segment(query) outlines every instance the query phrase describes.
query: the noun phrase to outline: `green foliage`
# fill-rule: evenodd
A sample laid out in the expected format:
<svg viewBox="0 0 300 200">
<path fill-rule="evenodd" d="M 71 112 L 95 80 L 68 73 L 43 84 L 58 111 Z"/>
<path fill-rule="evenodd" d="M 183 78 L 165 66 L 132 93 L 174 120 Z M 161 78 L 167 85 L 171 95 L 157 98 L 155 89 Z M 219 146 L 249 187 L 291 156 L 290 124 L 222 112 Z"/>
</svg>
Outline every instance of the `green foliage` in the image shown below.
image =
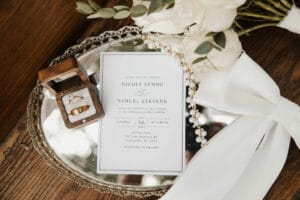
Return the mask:
<svg viewBox="0 0 300 200">
<path fill-rule="evenodd" d="M 207 59 L 207 57 L 199 57 L 193 61 L 192 64 L 194 64 L 198 63 Z"/>
<path fill-rule="evenodd" d="M 161 9 L 163 5 L 163 0 L 152 0 L 149 7 L 148 11 L 148 15 Z"/>
<path fill-rule="evenodd" d="M 128 10 L 122 10 L 118 12 L 112 17 L 115 19 L 123 19 L 128 17 L 129 15 L 130 17 L 131 12 Z"/>
<path fill-rule="evenodd" d="M 101 9 L 101 6 L 99 4 L 92 0 L 88 0 L 88 3 L 93 10 L 97 10 Z"/>
<path fill-rule="evenodd" d="M 206 54 L 207 54 L 213 49 L 213 45 L 210 41 L 206 41 L 202 43 L 196 48 L 194 52 L 197 54 L 201 55 Z"/>
<path fill-rule="evenodd" d="M 111 8 L 101 8 L 101 7 L 98 3 L 93 0 L 88 0 L 88 3 L 82 2 L 83 1 L 76 2 L 76 11 L 82 14 L 88 15 L 87 18 L 90 19 L 95 19 L 99 18 L 108 19 L 106 18 L 123 19 L 129 17 L 138 17 L 142 16 L 146 14 L 152 14 L 152 13 L 160 11 L 164 9 L 171 9 L 175 4 L 175 0 L 144 0 L 142 1 L 147 1 L 151 2 L 149 8 L 142 4 L 135 5 L 131 8 L 125 5 L 118 5 L 114 6 Z"/>
<path fill-rule="evenodd" d="M 131 8 L 130 11 L 132 15 L 132 17 L 139 17 L 144 15 L 147 11 L 147 7 L 145 5 L 139 4 L 140 5 L 136 5 Z"/>
<path fill-rule="evenodd" d="M 116 11 L 129 10 L 129 7 L 124 5 L 117 5 L 113 7 Z"/>
<path fill-rule="evenodd" d="M 197 58 L 191 63 L 194 64 L 195 64 L 203 61 L 207 59 L 208 59 L 207 54 L 211 52 L 214 48 L 215 49 L 219 51 L 223 51 L 221 50 L 224 49 L 226 45 L 226 37 L 224 32 L 210 32 L 205 35 L 208 39 L 200 44 L 201 45 L 198 45 L 194 52 L 195 53 L 200 55 L 202 56 Z"/>
<path fill-rule="evenodd" d="M 90 5 L 84 2 L 76 2 L 76 7 L 77 5 L 76 9 L 77 11 L 83 14 L 89 14 L 93 13 L 93 10 L 90 6 Z"/>
<path fill-rule="evenodd" d="M 224 32 L 220 32 L 218 33 L 213 36 L 213 38 L 216 44 L 223 48 L 225 48 L 226 42 L 226 38 Z"/>
</svg>

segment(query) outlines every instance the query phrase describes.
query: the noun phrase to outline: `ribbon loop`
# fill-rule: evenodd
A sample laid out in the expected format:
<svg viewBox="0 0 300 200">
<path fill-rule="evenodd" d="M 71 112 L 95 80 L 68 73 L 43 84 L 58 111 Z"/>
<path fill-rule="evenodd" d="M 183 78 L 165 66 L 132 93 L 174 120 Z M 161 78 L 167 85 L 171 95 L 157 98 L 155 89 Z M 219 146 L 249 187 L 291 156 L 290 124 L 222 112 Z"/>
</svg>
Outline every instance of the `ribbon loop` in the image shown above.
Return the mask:
<svg viewBox="0 0 300 200">
<path fill-rule="evenodd" d="M 284 97 L 280 97 L 278 102 L 273 112 L 271 113 L 270 118 L 277 122 L 278 122 L 287 127 L 291 126 L 291 123 L 293 123 L 293 121 L 297 119 L 298 116 L 300 116 L 299 107 L 298 105 L 290 101 Z"/>
<path fill-rule="evenodd" d="M 239 115 L 239 117 L 231 124 L 222 130 L 209 141 L 208 145 L 197 153 L 189 164 L 186 171 L 178 178 L 176 182 L 170 190 L 161 200 L 183 200 L 187 198 L 190 200 L 261 200 L 265 195 L 278 176 L 285 162 L 288 153 L 290 138 L 292 137 L 300 149 L 300 111 L 298 105 L 281 96 L 279 89 L 275 82 L 248 55 L 244 53 L 231 69 L 212 73 L 206 76 L 201 83 L 195 96 L 195 102 L 203 106 L 211 107 L 220 110 Z"/>
<path fill-rule="evenodd" d="M 300 107 L 296 104 L 290 101 L 286 98 L 285 97 L 281 97 L 278 102 L 274 110 L 269 117 L 281 125 L 286 129 L 288 133 L 294 140 L 299 148 L 300 150 Z"/>
</svg>

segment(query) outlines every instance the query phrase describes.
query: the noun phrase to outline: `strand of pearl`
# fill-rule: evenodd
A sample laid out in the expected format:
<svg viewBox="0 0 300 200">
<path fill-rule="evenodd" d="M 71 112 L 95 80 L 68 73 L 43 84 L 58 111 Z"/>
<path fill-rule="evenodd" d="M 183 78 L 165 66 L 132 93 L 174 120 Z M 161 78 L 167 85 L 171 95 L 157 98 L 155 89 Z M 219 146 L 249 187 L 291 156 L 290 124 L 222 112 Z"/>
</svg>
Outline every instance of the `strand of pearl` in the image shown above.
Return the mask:
<svg viewBox="0 0 300 200">
<path fill-rule="evenodd" d="M 182 53 L 178 52 L 178 51 L 171 48 L 170 46 L 162 44 L 161 42 L 152 38 L 146 34 L 142 34 L 142 39 L 147 43 L 150 48 L 161 49 L 162 52 L 165 52 L 179 60 L 181 66 L 184 72 L 185 76 L 186 84 L 188 87 L 188 97 L 185 99 L 188 104 L 189 121 L 192 125 L 193 123 L 193 127 L 195 130 L 196 138 L 196 142 L 200 144 L 201 146 L 202 147 L 207 145 L 207 138 L 206 140 L 207 133 L 202 127 L 200 120 L 201 114 L 195 102 L 194 101 L 194 96 L 196 92 L 197 88 L 197 85 L 194 80 L 193 75 L 192 69 L 189 67 Z"/>
</svg>

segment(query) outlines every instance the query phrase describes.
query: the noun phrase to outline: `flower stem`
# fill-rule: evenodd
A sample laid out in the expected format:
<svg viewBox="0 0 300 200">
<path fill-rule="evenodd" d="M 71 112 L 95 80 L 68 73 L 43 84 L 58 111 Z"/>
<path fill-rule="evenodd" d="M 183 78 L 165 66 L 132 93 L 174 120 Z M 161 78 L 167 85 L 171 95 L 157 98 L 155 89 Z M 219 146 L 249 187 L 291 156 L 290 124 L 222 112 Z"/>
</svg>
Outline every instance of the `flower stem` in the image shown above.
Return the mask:
<svg viewBox="0 0 300 200">
<path fill-rule="evenodd" d="M 243 27 L 238 23 L 239 22 L 235 20 L 234 23 L 235 26 L 241 30 L 243 30 Z"/>
<path fill-rule="evenodd" d="M 285 13 L 288 13 L 289 9 L 282 5 L 280 2 L 276 1 L 276 2 L 273 0 L 268 0 L 268 2 L 269 2 L 273 5 L 275 5 L 273 6 Z"/>
<path fill-rule="evenodd" d="M 217 68 L 207 56 L 206 58 L 212 67 L 216 70 L 219 70 Z"/>
<path fill-rule="evenodd" d="M 278 11 L 272 7 L 267 4 L 264 3 L 259 1 L 254 1 L 255 4 L 259 7 L 274 14 L 278 16 L 284 17 L 285 16 L 284 13 L 282 13 Z"/>
<path fill-rule="evenodd" d="M 258 18 L 270 21 L 279 21 L 277 22 L 281 21 L 282 18 L 280 17 L 274 16 L 270 16 L 258 14 L 245 12 L 240 12 L 239 11 L 238 16 L 242 16 L 249 17 Z"/>
<path fill-rule="evenodd" d="M 283 5 L 289 9 L 291 9 L 292 5 L 286 0 L 280 0 L 280 1 Z"/>
<path fill-rule="evenodd" d="M 238 33 L 239 36 L 241 36 L 249 33 L 250 32 L 263 28 L 268 27 L 276 27 L 277 25 L 277 23 L 265 23 L 267 24 L 262 24 L 255 26 L 252 27 L 241 31 L 239 32 Z"/>
</svg>

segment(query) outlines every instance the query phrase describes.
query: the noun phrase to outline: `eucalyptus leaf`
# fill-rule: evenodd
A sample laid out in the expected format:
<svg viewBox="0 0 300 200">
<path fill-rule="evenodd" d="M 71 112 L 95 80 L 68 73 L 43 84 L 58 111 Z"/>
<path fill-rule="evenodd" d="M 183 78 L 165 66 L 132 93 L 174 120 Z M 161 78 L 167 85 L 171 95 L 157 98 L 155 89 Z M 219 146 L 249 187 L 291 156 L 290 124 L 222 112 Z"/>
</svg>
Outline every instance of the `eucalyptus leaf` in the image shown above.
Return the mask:
<svg viewBox="0 0 300 200">
<path fill-rule="evenodd" d="M 195 49 L 194 53 L 195 52 L 197 54 L 204 55 L 202 54 L 207 54 L 212 50 L 213 46 L 213 44 L 211 42 L 207 41 L 206 41 L 202 43 Z"/>
<path fill-rule="evenodd" d="M 223 48 L 225 48 L 226 42 L 226 38 L 224 32 L 220 32 L 218 33 L 214 36 L 213 37 L 214 40 L 216 44 Z"/>
<path fill-rule="evenodd" d="M 174 7 L 175 5 L 175 3 L 170 3 L 169 5 L 168 3 L 166 9 L 170 9 Z"/>
<path fill-rule="evenodd" d="M 94 12 L 92 9 L 87 3 L 79 1 L 80 2 L 76 2 L 76 7 L 77 5 L 76 9 L 77 11 L 82 13 L 85 14 L 90 14 Z"/>
<path fill-rule="evenodd" d="M 113 7 L 116 11 L 129 10 L 129 7 L 124 5 L 117 5 Z"/>
<path fill-rule="evenodd" d="M 219 32 L 210 32 L 205 35 L 207 37 L 209 37 L 214 36 Z"/>
<path fill-rule="evenodd" d="M 88 15 L 90 13 L 85 12 L 85 11 L 80 9 L 80 8 L 77 7 L 75 8 L 77 12 L 83 14 Z"/>
<path fill-rule="evenodd" d="M 165 6 L 166 9 L 169 9 L 174 7 L 175 5 L 175 0 L 163 0 L 163 2 Z"/>
<path fill-rule="evenodd" d="M 145 5 L 141 4 L 137 5 L 136 5 L 131 8 L 130 11 L 132 15 L 132 17 L 138 17 L 144 15 L 147 11 L 147 7 Z"/>
<path fill-rule="evenodd" d="M 116 13 L 116 11 L 112 8 L 103 8 L 97 11 L 101 16 L 101 18 L 112 18 Z"/>
<path fill-rule="evenodd" d="M 102 8 L 101 7 L 99 4 L 92 0 L 88 0 L 88 5 L 89 3 L 90 7 L 96 11 Z"/>
<path fill-rule="evenodd" d="M 163 7 L 163 0 L 152 0 L 149 7 L 148 14 L 148 15 L 159 10 Z"/>
<path fill-rule="evenodd" d="M 200 57 L 196 59 L 191 63 L 194 64 L 195 64 L 207 59 L 207 57 Z"/>
<path fill-rule="evenodd" d="M 100 13 L 97 12 L 95 13 L 88 16 L 87 15 L 87 19 L 91 19 L 102 18 L 102 15 L 101 17 Z"/>
<path fill-rule="evenodd" d="M 127 10 L 122 10 L 118 12 L 112 17 L 115 19 L 123 19 L 128 17 L 129 15 L 130 17 L 131 12 Z"/>
<path fill-rule="evenodd" d="M 163 0 L 163 3 L 166 4 L 170 4 L 175 3 L 175 0 Z"/>
</svg>

